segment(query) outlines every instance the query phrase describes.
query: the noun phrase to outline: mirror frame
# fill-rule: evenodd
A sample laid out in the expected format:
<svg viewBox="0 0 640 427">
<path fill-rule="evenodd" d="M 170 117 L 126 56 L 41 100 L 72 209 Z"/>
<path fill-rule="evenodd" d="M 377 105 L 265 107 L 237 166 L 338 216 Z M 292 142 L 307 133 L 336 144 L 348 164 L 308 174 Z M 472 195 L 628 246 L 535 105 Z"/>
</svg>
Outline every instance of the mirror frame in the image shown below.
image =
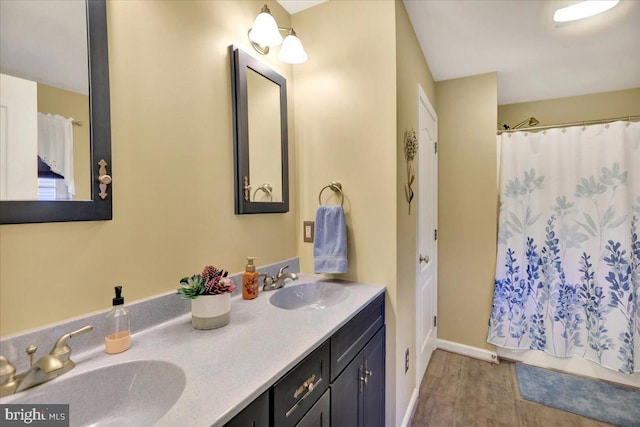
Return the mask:
<svg viewBox="0 0 640 427">
<path fill-rule="evenodd" d="M 231 61 L 232 100 L 234 138 L 235 206 L 235 214 L 274 213 L 284 213 L 289 211 L 288 147 L 288 131 L 286 79 L 268 66 L 233 45 L 229 46 Z M 280 96 L 281 155 L 282 181 L 282 202 L 254 202 L 243 197 L 244 185 L 243 178 L 250 175 L 249 152 L 247 74 L 249 68 L 279 86 Z"/>
<path fill-rule="evenodd" d="M 0 224 L 40 223 L 51 222 L 82 221 L 112 220 L 113 183 L 107 187 L 107 196 L 104 200 L 99 197 L 100 190 L 98 181 L 99 161 L 103 158 L 107 163 L 107 170 L 110 176 L 113 167 L 111 153 L 110 99 L 109 80 L 107 23 L 106 10 L 106 0 L 87 0 L 88 69 L 89 75 L 90 141 L 91 141 L 90 168 L 92 180 L 91 187 L 92 200 L 86 201 L 38 201 L 34 200 L 24 201 L 0 201 Z"/>
</svg>

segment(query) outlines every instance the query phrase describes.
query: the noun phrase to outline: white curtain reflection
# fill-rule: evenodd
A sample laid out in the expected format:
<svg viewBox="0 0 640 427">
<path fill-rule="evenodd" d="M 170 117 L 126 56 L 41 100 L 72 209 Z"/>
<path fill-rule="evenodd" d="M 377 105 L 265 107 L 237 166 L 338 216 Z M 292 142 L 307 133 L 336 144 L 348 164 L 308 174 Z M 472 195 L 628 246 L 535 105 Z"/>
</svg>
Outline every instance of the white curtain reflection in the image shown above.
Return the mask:
<svg viewBox="0 0 640 427">
<path fill-rule="evenodd" d="M 67 188 L 70 198 L 75 194 L 75 187 L 73 169 L 73 119 L 64 117 L 59 115 L 46 114 L 38 112 L 38 154 L 42 161 L 50 167 L 52 171 L 64 177 L 64 182 Z"/>
</svg>

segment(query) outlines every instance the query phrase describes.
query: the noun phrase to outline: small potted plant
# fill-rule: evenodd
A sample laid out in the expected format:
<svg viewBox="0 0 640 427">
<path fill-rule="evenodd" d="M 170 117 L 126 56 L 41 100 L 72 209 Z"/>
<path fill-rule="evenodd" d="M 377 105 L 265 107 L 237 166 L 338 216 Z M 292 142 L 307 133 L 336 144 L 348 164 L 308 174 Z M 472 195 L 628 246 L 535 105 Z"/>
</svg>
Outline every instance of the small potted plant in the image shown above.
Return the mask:
<svg viewBox="0 0 640 427">
<path fill-rule="evenodd" d="M 212 265 L 205 266 L 201 274 L 197 274 L 190 277 L 185 277 L 180 280 L 180 286 L 177 290 L 178 294 L 182 295 L 182 299 L 186 299 L 191 300 L 192 318 L 192 326 L 197 329 L 212 329 L 221 327 L 229 323 L 230 319 L 230 299 L 231 293 L 235 291 L 236 287 L 232 280 L 227 278 L 228 272 L 217 268 Z"/>
</svg>

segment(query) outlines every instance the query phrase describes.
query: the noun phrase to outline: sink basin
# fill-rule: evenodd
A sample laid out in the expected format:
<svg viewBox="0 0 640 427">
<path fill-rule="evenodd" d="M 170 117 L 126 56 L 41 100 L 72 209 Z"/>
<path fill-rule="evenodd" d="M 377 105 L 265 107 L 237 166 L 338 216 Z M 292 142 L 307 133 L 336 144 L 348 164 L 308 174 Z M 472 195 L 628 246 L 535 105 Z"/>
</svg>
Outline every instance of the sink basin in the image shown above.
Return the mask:
<svg viewBox="0 0 640 427">
<path fill-rule="evenodd" d="M 270 297 L 269 302 L 273 305 L 280 308 L 291 310 L 301 309 L 305 308 L 310 309 L 323 309 L 337 304 L 347 298 L 349 292 L 344 285 L 328 282 L 312 282 L 283 288 L 277 291 Z"/>
<path fill-rule="evenodd" d="M 66 378 L 62 376 L 49 382 L 7 398 L 3 398 L 3 403 L 38 404 L 69 404 L 71 426 L 135 426 L 152 425 L 167 413 L 183 392 L 186 382 L 185 374 L 179 366 L 168 362 L 152 360 L 126 362 L 97 369 Z"/>
</svg>

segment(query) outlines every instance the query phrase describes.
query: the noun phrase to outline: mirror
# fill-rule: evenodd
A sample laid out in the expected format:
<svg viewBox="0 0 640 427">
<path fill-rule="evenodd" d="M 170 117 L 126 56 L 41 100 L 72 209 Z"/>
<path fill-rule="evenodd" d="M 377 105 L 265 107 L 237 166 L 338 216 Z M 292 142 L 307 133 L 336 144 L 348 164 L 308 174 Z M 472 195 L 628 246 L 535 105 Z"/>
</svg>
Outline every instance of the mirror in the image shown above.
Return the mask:
<svg viewBox="0 0 640 427">
<path fill-rule="evenodd" d="M 238 48 L 231 46 L 230 51 L 232 71 L 232 89 L 234 133 L 235 179 L 235 214 L 264 213 L 278 213 L 289 212 L 288 177 L 288 141 L 286 79 L 269 67 Z"/>
<path fill-rule="evenodd" d="M 30 123 L 13 135 L 3 131 L 0 149 L 0 224 L 68 221 L 107 220 L 112 218 L 112 205 L 111 166 L 110 115 L 106 0 L 93 0 L 86 2 L 53 1 L 44 2 L 1 2 L 2 36 L 2 89 L 18 86 L 31 88 L 24 91 L 18 91 L 12 105 L 5 105 L 4 95 L 0 113 L 2 128 L 8 130 L 17 128 L 4 120 L 17 115 L 6 113 L 16 105 L 28 104 L 30 114 L 20 123 Z M 39 26 L 33 22 L 41 22 L 54 27 L 51 31 L 59 35 L 71 33 L 76 35 L 54 41 L 47 33 L 33 30 Z M 52 126 L 46 119 L 65 120 L 65 127 L 42 128 L 42 123 Z M 68 136 L 42 138 L 41 135 L 56 135 L 71 131 L 72 149 L 67 146 Z M 46 145 L 42 148 L 42 140 L 64 141 L 63 145 Z M 19 157 L 14 158 L 15 146 L 28 153 Z M 45 194 L 48 190 L 50 195 L 45 199 L 38 195 L 38 186 Z M 52 184 L 38 184 L 38 181 L 56 181 Z M 39 41 L 34 40 L 35 33 L 42 33 Z M 60 11 L 63 19 L 55 20 Z M 16 30 L 25 30 L 22 35 Z M 41 180 L 42 176 L 51 180 Z"/>
</svg>

